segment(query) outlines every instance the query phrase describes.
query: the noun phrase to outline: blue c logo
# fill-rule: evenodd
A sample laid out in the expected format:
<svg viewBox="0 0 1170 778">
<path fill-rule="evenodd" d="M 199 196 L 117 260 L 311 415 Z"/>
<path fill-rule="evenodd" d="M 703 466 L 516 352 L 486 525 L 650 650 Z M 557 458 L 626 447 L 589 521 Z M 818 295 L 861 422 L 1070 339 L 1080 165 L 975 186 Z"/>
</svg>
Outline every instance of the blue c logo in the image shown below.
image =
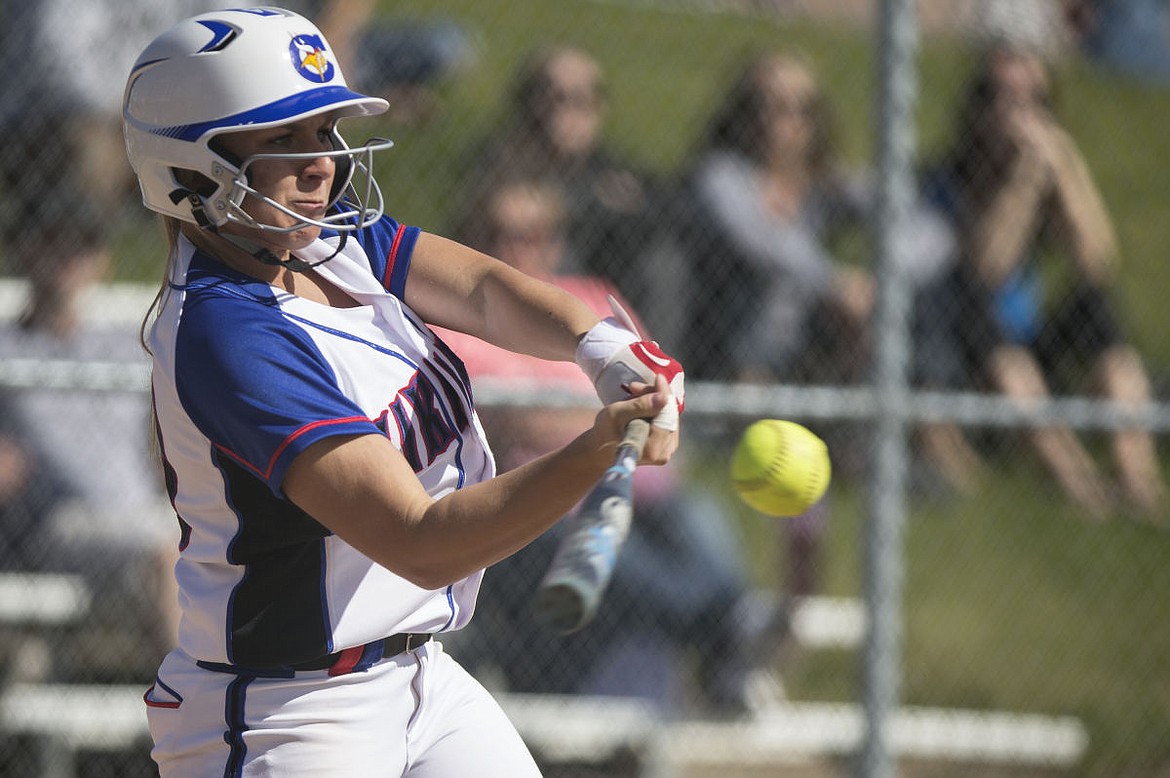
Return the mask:
<svg viewBox="0 0 1170 778">
<path fill-rule="evenodd" d="M 299 35 L 292 39 L 289 50 L 294 67 L 300 75 L 310 81 L 317 83 L 325 83 L 332 80 L 336 69 L 326 53 L 325 43 L 319 35 Z"/>
</svg>

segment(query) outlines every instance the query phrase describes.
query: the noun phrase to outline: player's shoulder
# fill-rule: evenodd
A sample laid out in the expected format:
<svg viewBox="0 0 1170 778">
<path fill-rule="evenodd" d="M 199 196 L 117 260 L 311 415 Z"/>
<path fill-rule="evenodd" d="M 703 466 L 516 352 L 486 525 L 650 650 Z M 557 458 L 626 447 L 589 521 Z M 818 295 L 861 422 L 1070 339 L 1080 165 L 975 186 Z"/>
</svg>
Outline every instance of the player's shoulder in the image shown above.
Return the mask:
<svg viewBox="0 0 1170 778">
<path fill-rule="evenodd" d="M 349 256 L 353 256 L 352 246 L 356 245 L 371 273 L 382 282 L 383 287 L 393 292 L 400 286 L 410 263 L 410 259 L 421 228 L 403 225 L 387 214 L 372 224 L 352 233 L 352 242 L 335 231 L 326 231 L 322 235 L 326 242 Z"/>
<path fill-rule="evenodd" d="M 269 284 L 228 267 L 198 252 L 192 259 L 183 283 L 175 287 L 175 291 L 182 293 L 182 322 L 189 323 L 205 320 L 216 321 L 229 326 L 236 317 L 254 318 L 258 317 L 279 316 L 280 304 L 275 292 Z"/>
<path fill-rule="evenodd" d="M 172 291 L 178 296 L 178 303 L 170 314 L 168 326 L 173 328 L 177 354 L 204 364 L 222 364 L 244 359 L 260 350 L 276 348 L 280 340 L 300 342 L 303 338 L 299 328 L 293 325 L 283 311 L 280 297 L 270 285 L 227 267 L 207 257 L 196 254 L 190 263 L 183 284 Z M 282 334 L 281 338 L 274 340 L 271 335 Z"/>
</svg>

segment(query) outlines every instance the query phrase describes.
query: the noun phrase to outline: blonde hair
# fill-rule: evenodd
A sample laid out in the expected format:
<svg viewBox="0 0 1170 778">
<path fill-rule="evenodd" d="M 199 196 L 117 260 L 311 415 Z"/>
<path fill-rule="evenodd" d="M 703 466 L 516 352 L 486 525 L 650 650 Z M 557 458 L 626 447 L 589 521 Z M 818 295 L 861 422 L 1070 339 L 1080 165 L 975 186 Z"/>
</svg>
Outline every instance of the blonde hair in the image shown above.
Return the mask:
<svg viewBox="0 0 1170 778">
<path fill-rule="evenodd" d="M 171 216 L 161 216 L 160 218 L 168 249 L 168 253 L 160 283 L 152 302 L 144 314 L 140 327 L 140 342 L 144 350 L 149 354 L 153 353 L 150 348 L 148 335 L 150 328 L 161 309 L 171 288 L 171 281 L 177 258 L 179 237 L 181 234 L 183 221 Z"/>
</svg>

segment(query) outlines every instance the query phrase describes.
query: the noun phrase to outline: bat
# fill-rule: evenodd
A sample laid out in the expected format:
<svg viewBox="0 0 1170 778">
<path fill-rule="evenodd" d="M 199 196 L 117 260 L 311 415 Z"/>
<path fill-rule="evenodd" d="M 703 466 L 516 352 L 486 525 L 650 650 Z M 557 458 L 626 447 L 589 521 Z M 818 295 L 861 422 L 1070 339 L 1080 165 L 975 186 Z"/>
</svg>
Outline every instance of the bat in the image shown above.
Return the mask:
<svg viewBox="0 0 1170 778">
<path fill-rule="evenodd" d="M 537 619 L 563 634 L 574 632 L 588 624 L 595 614 L 610 580 L 619 554 L 628 535 L 633 509 L 632 476 L 649 433 L 649 421 L 636 419 L 628 423 L 617 450 L 613 464 L 587 495 L 578 513 L 572 517 L 568 533 L 562 540 L 535 595 L 534 608 Z"/>
</svg>

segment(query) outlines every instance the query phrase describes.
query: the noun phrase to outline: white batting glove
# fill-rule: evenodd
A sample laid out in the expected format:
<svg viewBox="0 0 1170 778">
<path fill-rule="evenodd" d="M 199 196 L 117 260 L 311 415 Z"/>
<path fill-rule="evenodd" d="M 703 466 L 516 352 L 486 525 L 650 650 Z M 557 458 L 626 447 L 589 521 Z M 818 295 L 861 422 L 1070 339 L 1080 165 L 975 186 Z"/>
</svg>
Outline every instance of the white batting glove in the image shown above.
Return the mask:
<svg viewBox="0 0 1170 778">
<path fill-rule="evenodd" d="M 679 417 L 685 405 L 684 373 L 681 364 L 664 353 L 656 342 L 641 339 L 630 317 L 611 295 L 610 304 L 616 316 L 603 319 L 583 336 L 576 350 L 576 362 L 592 381 L 600 399 L 607 404 L 628 398 L 630 394 L 628 388 L 631 383 L 638 382 L 653 384 L 656 375 L 663 375 L 670 387 L 674 401 L 667 404 L 652 421 L 653 425 L 670 431 L 677 430 Z"/>
</svg>

